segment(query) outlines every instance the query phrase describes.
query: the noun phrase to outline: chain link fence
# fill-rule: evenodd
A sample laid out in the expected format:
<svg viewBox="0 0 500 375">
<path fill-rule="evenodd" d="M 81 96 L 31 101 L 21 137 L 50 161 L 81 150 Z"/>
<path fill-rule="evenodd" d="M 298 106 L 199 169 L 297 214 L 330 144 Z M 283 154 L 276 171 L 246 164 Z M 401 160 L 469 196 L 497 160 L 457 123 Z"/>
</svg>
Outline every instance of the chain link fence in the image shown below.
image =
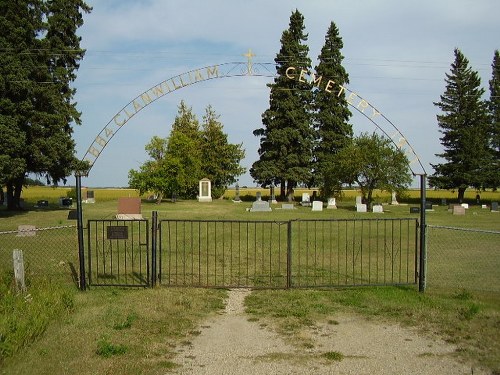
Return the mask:
<svg viewBox="0 0 500 375">
<path fill-rule="evenodd" d="M 472 229 L 442 226 L 427 225 L 427 284 L 429 288 L 491 292 L 500 293 L 500 231 Z"/>
<path fill-rule="evenodd" d="M 25 275 L 27 282 L 34 281 L 38 278 L 44 277 L 63 282 L 71 282 L 77 285 L 79 264 L 78 257 L 78 249 L 77 228 L 75 224 L 70 226 L 63 226 L 43 228 L 36 228 L 33 226 L 24 226 L 16 230 L 0 232 L 0 273 L 4 274 L 9 272 L 13 272 L 13 250 L 22 250 L 24 263 Z"/>
</svg>

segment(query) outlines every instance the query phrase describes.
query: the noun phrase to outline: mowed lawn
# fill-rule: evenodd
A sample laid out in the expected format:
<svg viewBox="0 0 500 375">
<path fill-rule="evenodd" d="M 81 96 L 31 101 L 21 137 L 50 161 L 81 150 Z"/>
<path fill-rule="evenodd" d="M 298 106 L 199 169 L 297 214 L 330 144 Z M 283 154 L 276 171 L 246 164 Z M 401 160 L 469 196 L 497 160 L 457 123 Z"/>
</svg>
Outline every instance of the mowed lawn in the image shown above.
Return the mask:
<svg viewBox="0 0 500 375">
<path fill-rule="evenodd" d="M 472 234 L 432 228 L 428 245 L 429 259 L 428 290 L 422 295 L 415 286 L 399 287 L 371 287 L 325 290 L 306 289 L 254 291 L 245 303 L 251 318 L 271 327 L 287 337 L 297 346 L 307 348 L 311 343 L 304 338 L 303 330 L 317 323 L 334 321 L 338 312 L 361 314 L 373 319 L 389 320 L 416 327 L 424 332 L 439 336 L 457 346 L 456 355 L 478 366 L 487 367 L 494 373 L 500 371 L 500 292 L 491 289 L 490 285 L 498 284 L 500 250 L 498 241 Z M 148 289 L 92 288 L 85 293 L 79 293 L 72 284 L 61 292 L 62 307 L 44 321 L 45 328 L 37 330 L 17 351 L 0 360 L 0 374 L 52 374 L 56 373 L 163 374 L 176 368 L 176 348 L 186 345 L 199 333 L 198 327 L 206 317 L 223 307 L 224 289 L 160 288 Z M 250 201 L 235 203 L 228 199 L 202 203 L 193 200 L 165 201 L 158 205 L 142 197 L 142 215 L 150 220 L 152 211 L 157 211 L 161 219 L 194 220 L 260 220 L 281 222 L 289 220 L 328 219 L 419 218 L 419 214 L 410 214 L 409 207 L 418 205 L 418 192 L 411 191 L 408 206 L 403 199 L 398 206 L 384 205 L 384 214 L 356 213 L 354 209 L 355 191 L 346 192 L 345 196 L 337 201 L 339 209 L 313 212 L 310 207 L 297 206 L 296 211 L 280 210 L 280 204 L 273 206 L 273 212 L 249 212 L 256 189 L 241 189 L 240 195 L 250 197 Z M 58 199 L 67 195 L 67 189 L 29 188 L 24 191 L 27 211 L 12 214 L 0 209 L 0 231 L 15 230 L 18 225 L 29 224 L 41 228 L 76 224 L 75 220 L 68 220 L 68 208 L 59 208 Z M 467 192 L 471 205 L 464 216 L 452 215 L 446 206 L 439 205 L 443 197 L 451 202 L 456 194 L 450 192 L 427 191 L 427 196 L 435 205 L 426 215 L 428 225 L 500 231 L 500 214 L 473 204 L 476 192 Z M 57 302 L 57 288 L 31 279 L 29 304 L 22 296 L 18 314 L 2 317 L 10 328 L 22 326 L 26 319 L 41 325 L 40 319 L 30 318 L 30 313 L 40 317 Z M 113 219 L 117 211 L 117 198 L 122 197 L 138 197 L 134 190 L 110 189 L 94 189 L 96 203 L 83 205 L 84 221 L 91 219 Z M 480 195 L 487 203 L 500 200 L 500 193 L 488 192 Z M 379 191 L 376 200 L 384 204 L 390 202 L 390 195 Z M 49 200 L 49 208 L 33 208 L 37 201 L 43 199 Z M 45 302 L 47 286 L 51 292 L 50 302 Z M 267 192 L 261 189 L 264 199 Z"/>
</svg>

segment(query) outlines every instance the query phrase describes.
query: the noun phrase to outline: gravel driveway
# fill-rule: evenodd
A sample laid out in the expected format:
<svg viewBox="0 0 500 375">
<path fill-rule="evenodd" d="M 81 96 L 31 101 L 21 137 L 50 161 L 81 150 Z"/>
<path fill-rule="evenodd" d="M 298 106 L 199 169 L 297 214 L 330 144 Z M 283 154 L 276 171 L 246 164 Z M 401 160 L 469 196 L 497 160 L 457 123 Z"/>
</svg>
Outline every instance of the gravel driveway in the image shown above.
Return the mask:
<svg viewBox="0 0 500 375">
<path fill-rule="evenodd" d="M 179 349 L 176 361 L 180 366 L 175 372 L 179 374 L 235 374 L 239 375 L 280 374 L 384 374 L 430 374 L 449 375 L 466 374 L 486 374 L 490 373 L 460 362 L 454 355 L 455 347 L 440 340 L 434 340 L 418 335 L 414 330 L 391 324 L 367 321 L 359 316 L 347 315 L 331 317 L 339 324 L 318 324 L 308 332 L 315 345 L 310 349 L 300 349 L 286 342 L 284 337 L 279 335 L 268 328 L 261 326 L 259 322 L 249 321 L 244 312 L 243 301 L 250 290 L 231 290 L 223 313 L 205 322 L 200 328 L 200 333 Z M 329 359 L 324 356 L 329 352 L 334 352 L 343 354 L 342 360 Z"/>
</svg>

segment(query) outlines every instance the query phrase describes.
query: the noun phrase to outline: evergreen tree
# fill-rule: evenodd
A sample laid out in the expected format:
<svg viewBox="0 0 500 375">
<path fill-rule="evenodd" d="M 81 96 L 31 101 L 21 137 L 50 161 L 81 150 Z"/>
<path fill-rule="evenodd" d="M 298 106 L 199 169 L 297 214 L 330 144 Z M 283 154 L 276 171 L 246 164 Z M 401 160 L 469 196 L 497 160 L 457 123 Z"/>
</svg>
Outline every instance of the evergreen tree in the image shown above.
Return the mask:
<svg viewBox="0 0 500 375">
<path fill-rule="evenodd" d="M 491 120 L 491 139 L 490 144 L 492 155 L 492 159 L 489 179 L 487 187 L 494 188 L 498 188 L 500 185 L 500 54 L 498 50 L 496 50 L 494 56 L 492 64 L 492 77 L 489 82 L 490 94 L 489 105 Z"/>
<path fill-rule="evenodd" d="M 434 103 L 444 113 L 437 116 L 438 124 L 443 135 L 440 139 L 444 149 L 444 153 L 435 155 L 445 159 L 446 163 L 432 165 L 436 172 L 429 179 L 430 185 L 441 189 L 458 189 L 458 201 L 463 201 L 465 191 L 470 185 L 480 190 L 486 183 L 488 174 L 487 170 L 491 159 L 489 144 L 490 127 L 486 102 L 481 99 L 485 89 L 480 88 L 480 79 L 478 73 L 469 68 L 469 62 L 459 49 L 454 50 L 455 59 L 452 65 L 450 74 L 446 74 L 446 89 L 439 102 Z"/>
<path fill-rule="evenodd" d="M 245 154 L 241 144 L 232 144 L 228 142 L 228 136 L 223 131 L 223 126 L 218 116 L 211 106 L 207 106 L 203 119 L 202 130 L 202 176 L 211 180 L 212 186 L 212 196 L 217 199 L 223 195 L 228 186 L 236 181 L 237 177 L 246 172 L 244 168 L 240 166 L 240 162 L 244 158 Z"/>
<path fill-rule="evenodd" d="M 75 91 L 69 86 L 75 78 L 79 60 L 83 57 L 84 52 L 79 48 L 80 39 L 75 32 L 83 23 L 82 12 L 89 12 L 90 8 L 81 0 L 21 0 L 0 2 L 0 92 L 0 133 L 2 137 L 0 148 L 0 182 L 8 187 L 6 196 L 9 210 L 18 208 L 25 175 L 30 172 L 44 176 L 53 183 L 63 180 L 80 164 L 75 156 L 75 144 L 71 137 L 72 133 L 71 122 L 80 123 L 80 115 L 73 100 Z"/>
<path fill-rule="evenodd" d="M 272 83 L 267 85 L 270 89 L 270 104 L 268 109 L 263 113 L 262 118 L 263 127 L 255 130 L 254 135 L 260 137 L 259 160 L 254 162 L 250 170 L 251 176 L 263 187 L 272 183 L 281 185 L 281 194 L 283 199 L 285 192 L 285 182 L 288 194 L 300 183 L 307 183 L 311 181 L 311 169 L 314 133 L 311 123 L 311 113 L 312 93 L 309 83 L 296 79 L 289 79 L 286 75 L 287 67 L 295 67 L 297 72 L 304 70 L 308 72 L 311 70 L 311 61 L 308 56 L 309 49 L 306 43 L 308 36 L 305 32 L 304 16 L 297 10 L 291 13 L 289 28 L 282 33 L 280 50 L 275 59 L 277 76 Z"/>
<path fill-rule="evenodd" d="M 343 179 L 334 172 L 336 163 L 335 159 L 338 152 L 350 143 L 353 135 L 352 126 L 349 122 L 351 115 L 345 96 L 345 91 L 341 91 L 339 86 L 344 86 L 349 83 L 348 74 L 342 65 L 343 56 L 341 52 L 343 43 L 336 25 L 332 22 L 327 32 L 324 45 L 318 58 L 319 63 L 315 69 L 316 77 L 322 77 L 322 80 L 334 80 L 336 90 L 329 92 L 325 90 L 315 90 L 314 95 L 314 124 L 317 131 L 317 142 L 315 148 L 315 168 L 318 177 L 316 182 L 319 186 L 323 196 L 331 196 L 340 191 Z"/>
</svg>

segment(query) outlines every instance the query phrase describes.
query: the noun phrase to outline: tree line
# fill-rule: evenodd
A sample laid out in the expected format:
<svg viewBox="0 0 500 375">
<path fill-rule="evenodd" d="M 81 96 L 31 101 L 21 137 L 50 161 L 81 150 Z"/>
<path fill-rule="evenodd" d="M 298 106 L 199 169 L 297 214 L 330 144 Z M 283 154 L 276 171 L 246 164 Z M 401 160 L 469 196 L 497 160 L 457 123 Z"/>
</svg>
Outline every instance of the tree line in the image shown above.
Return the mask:
<svg viewBox="0 0 500 375">
<path fill-rule="evenodd" d="M 407 157 L 388 140 L 374 134 L 353 135 L 352 126 L 349 122 L 351 115 L 344 91 L 339 95 L 332 95 L 324 90 L 312 90 L 306 81 L 286 79 L 286 69 L 292 66 L 298 70 L 313 71 L 307 43 L 308 38 L 302 14 L 297 9 L 291 15 L 288 29 L 282 32 L 281 47 L 275 58 L 277 76 L 269 86 L 270 90 L 269 108 L 262 114 L 262 127 L 255 130 L 254 135 L 260 137 L 259 158 L 250 169 L 251 176 L 262 186 L 279 185 L 282 198 L 293 193 L 293 189 L 299 185 L 319 187 L 323 197 L 338 195 L 344 185 L 354 183 L 360 186 L 364 199 L 371 204 L 371 192 L 376 188 L 395 191 L 400 191 L 409 185 L 411 178 Z M 500 89 L 499 56 L 496 50 L 492 66 L 493 73 L 490 82 L 490 100 L 483 99 L 484 89 L 480 88 L 479 75 L 468 66 L 468 60 L 457 48 L 451 72 L 446 77 L 447 87 L 439 102 L 434 103 L 443 113 L 437 116 L 444 153 L 435 155 L 445 159 L 444 163 L 432 165 L 435 171 L 428 181 L 432 187 L 447 189 L 457 189 L 459 200 L 463 199 L 465 189 L 471 186 L 477 189 L 496 188 L 500 185 L 499 160 L 499 125 Z M 342 52 L 343 42 L 335 23 L 331 22 L 314 70 L 317 76 L 334 80 L 336 85 L 344 86 L 349 83 L 349 76 L 342 64 L 343 58 Z"/>
<path fill-rule="evenodd" d="M 360 185 L 365 200 L 370 203 L 372 189 L 399 191 L 409 186 L 411 176 L 406 155 L 388 140 L 374 133 L 354 136 L 350 121 L 351 115 L 344 92 L 334 96 L 324 90 L 311 90 L 310 83 L 286 78 L 286 69 L 291 66 L 334 80 L 340 87 L 349 84 L 349 76 L 343 65 L 343 42 L 335 23 L 331 22 L 313 71 L 309 53 L 303 15 L 296 9 L 291 15 L 288 29 L 284 30 L 281 37 L 281 47 L 275 58 L 277 76 L 270 85 L 269 107 L 262 115 L 262 126 L 254 130 L 254 135 L 260 138 L 259 157 L 250 168 L 251 177 L 262 187 L 279 186 L 282 200 L 300 185 L 319 187 L 323 198 L 338 195 L 346 184 Z M 85 165 L 76 156 L 72 125 L 81 125 L 80 114 L 74 100 L 75 90 L 71 86 L 85 51 L 80 48 L 80 38 L 75 31 L 83 24 L 83 14 L 92 10 L 83 0 L 17 0 L 0 2 L 0 185 L 4 187 L 9 209 L 18 209 L 21 193 L 26 176 L 30 174 L 46 178 L 48 184 L 56 184 L 74 172 L 85 170 Z M 495 189 L 500 185 L 499 161 L 500 157 L 499 121 L 500 95 L 500 52 L 495 51 L 492 66 L 492 77 L 489 83 L 489 99 L 485 99 L 478 73 L 469 66 L 469 61 L 457 48 L 450 72 L 446 74 L 446 88 L 439 101 L 434 103 L 441 111 L 437 116 L 444 151 L 437 155 L 445 161 L 432 165 L 435 171 L 428 181 L 432 187 L 458 190 L 458 198 L 462 200 L 466 188 Z M 208 106 L 201 126 L 189 107 L 182 102 L 170 136 L 165 139 L 154 137 L 146 148 L 151 159 L 138 169 L 129 172 L 130 185 L 142 191 L 151 190 L 163 195 L 172 193 L 188 197 L 195 195 L 198 180 L 205 176 L 212 180 L 214 196 L 218 196 L 246 170 L 239 164 L 244 156 L 242 145 L 230 144 L 215 111 Z"/>
</svg>

